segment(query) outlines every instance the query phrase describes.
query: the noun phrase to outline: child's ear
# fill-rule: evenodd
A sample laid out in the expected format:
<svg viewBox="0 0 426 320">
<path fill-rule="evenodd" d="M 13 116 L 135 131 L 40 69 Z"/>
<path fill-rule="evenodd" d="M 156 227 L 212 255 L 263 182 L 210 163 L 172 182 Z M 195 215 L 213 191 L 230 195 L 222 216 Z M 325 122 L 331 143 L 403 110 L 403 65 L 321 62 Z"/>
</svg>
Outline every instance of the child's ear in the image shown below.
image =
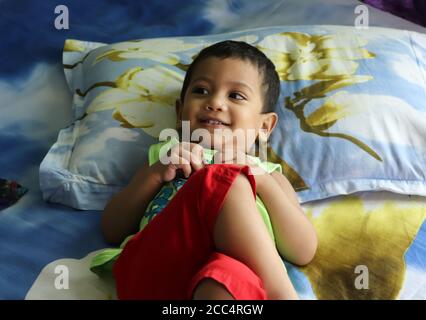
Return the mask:
<svg viewBox="0 0 426 320">
<path fill-rule="evenodd" d="M 262 114 L 262 122 L 261 129 L 263 129 L 267 136 L 268 139 L 272 131 L 275 127 L 277 123 L 278 119 L 278 115 L 276 113 L 272 112 L 264 114 Z"/>
</svg>

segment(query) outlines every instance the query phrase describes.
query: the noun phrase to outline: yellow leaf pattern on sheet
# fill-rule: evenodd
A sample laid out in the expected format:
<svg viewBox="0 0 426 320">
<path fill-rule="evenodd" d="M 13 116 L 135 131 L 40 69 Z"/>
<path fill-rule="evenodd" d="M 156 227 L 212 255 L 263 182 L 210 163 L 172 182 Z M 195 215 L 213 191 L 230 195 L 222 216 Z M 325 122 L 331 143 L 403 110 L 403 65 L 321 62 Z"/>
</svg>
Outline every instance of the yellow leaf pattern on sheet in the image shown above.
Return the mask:
<svg viewBox="0 0 426 320">
<path fill-rule="evenodd" d="M 382 206 L 368 211 L 359 197 L 351 196 L 338 201 L 325 208 L 318 217 L 312 219 L 312 211 L 306 210 L 317 231 L 319 242 L 318 250 L 314 259 L 309 265 L 300 269 L 309 279 L 317 299 L 396 299 L 402 287 L 406 268 L 404 259 L 404 255 L 414 239 L 426 216 L 426 207 L 419 206 L 401 207 L 391 201 L 384 202 Z M 365 265 L 368 269 L 369 289 L 357 289 L 355 285 L 356 278 L 361 275 L 355 272 L 355 268 L 360 265 Z"/>
</svg>

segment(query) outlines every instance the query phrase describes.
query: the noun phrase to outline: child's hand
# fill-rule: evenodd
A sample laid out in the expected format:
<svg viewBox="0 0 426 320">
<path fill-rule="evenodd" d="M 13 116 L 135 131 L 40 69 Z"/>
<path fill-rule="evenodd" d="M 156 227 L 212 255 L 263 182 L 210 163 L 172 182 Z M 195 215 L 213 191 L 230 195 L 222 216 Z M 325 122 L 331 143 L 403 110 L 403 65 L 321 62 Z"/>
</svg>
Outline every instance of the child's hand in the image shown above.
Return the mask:
<svg viewBox="0 0 426 320">
<path fill-rule="evenodd" d="M 167 182 L 173 180 L 177 174 L 177 170 L 182 170 L 184 176 L 187 178 L 194 172 L 204 167 L 204 149 L 199 144 L 186 142 L 182 142 L 175 145 L 151 168 L 159 175 L 161 182 Z"/>
</svg>

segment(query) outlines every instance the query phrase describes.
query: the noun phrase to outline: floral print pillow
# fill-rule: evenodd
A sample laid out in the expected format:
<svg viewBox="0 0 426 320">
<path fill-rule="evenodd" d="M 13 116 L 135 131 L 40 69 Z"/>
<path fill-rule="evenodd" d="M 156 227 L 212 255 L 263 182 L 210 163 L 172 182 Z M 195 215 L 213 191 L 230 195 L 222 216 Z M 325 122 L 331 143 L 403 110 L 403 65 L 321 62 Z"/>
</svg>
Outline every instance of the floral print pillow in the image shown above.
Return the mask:
<svg viewBox="0 0 426 320">
<path fill-rule="evenodd" d="M 281 94 L 276 110 L 280 120 L 269 141 L 268 160 L 282 164 L 284 172 L 298 193 L 301 202 L 315 200 L 362 191 L 387 190 L 400 193 L 426 195 L 426 82 L 426 36 L 413 32 L 372 27 L 367 31 L 349 27 L 327 26 L 273 27 L 207 36 L 145 39 L 107 45 L 93 42 L 74 40 L 66 40 L 63 56 L 65 75 L 73 95 L 73 107 L 74 123 L 60 132 L 58 139 L 41 164 L 40 177 L 44 199 L 83 209 L 102 209 L 110 196 L 124 186 L 138 167 L 146 160 L 149 146 L 156 143 L 161 129 L 176 127 L 175 101 L 179 94 L 185 73 L 194 56 L 203 48 L 216 42 L 228 39 L 245 41 L 259 48 L 274 62 L 281 80 Z"/>
</svg>

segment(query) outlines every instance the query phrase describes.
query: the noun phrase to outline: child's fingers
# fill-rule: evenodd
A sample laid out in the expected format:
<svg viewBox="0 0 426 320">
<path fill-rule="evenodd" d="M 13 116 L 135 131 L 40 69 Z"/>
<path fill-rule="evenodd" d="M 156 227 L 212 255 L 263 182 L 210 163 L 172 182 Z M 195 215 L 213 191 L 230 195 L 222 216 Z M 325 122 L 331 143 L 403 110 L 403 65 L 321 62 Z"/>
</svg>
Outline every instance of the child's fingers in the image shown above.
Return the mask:
<svg viewBox="0 0 426 320">
<path fill-rule="evenodd" d="M 180 152 L 180 156 L 184 158 L 189 161 L 189 162 L 194 169 L 196 171 L 202 168 L 203 168 L 203 162 L 202 160 L 204 151 L 202 147 L 196 144 L 192 143 L 183 142 L 181 145 Z"/>
<path fill-rule="evenodd" d="M 177 168 L 180 168 L 180 165 L 190 165 L 190 163 L 186 158 L 181 156 L 182 155 L 176 154 L 172 154 L 172 156 L 170 158 L 170 163 L 174 165 L 176 169 Z"/>
<path fill-rule="evenodd" d="M 191 156 L 191 164 L 195 172 L 196 171 L 197 171 L 203 168 L 204 165 L 201 159 L 196 156 Z"/>
<path fill-rule="evenodd" d="M 192 169 L 189 161 L 183 157 L 178 156 L 177 155 L 175 159 L 173 159 L 173 165 L 174 165 L 176 169 L 181 169 L 185 177 L 188 178 L 190 175 L 192 171 Z"/>
<path fill-rule="evenodd" d="M 191 153 L 182 146 L 179 150 L 178 162 L 177 164 L 180 169 L 182 169 L 185 178 L 188 178 L 191 174 L 192 170 L 191 165 Z"/>
<path fill-rule="evenodd" d="M 173 164 L 175 169 L 181 169 L 185 177 L 189 177 L 192 171 L 196 171 L 202 168 L 203 164 L 202 160 L 204 151 L 202 147 L 198 145 L 185 142 L 179 144 L 174 146 L 171 151 L 168 157 L 168 161 Z"/>
<path fill-rule="evenodd" d="M 204 162 L 204 148 L 200 145 L 195 143 L 191 143 L 190 146 L 191 150 L 191 154 L 195 155 L 196 157 L 197 162 L 201 164 L 201 166 Z"/>
<path fill-rule="evenodd" d="M 195 155 L 189 150 L 187 150 L 183 148 L 180 151 L 180 156 L 188 161 L 189 164 L 194 165 L 201 164 L 201 159 L 197 158 L 199 157 Z"/>
<path fill-rule="evenodd" d="M 187 163 L 183 164 L 179 164 L 178 166 L 181 170 L 182 168 L 183 173 L 185 178 L 187 178 L 191 175 L 192 169 L 190 164 L 186 164 Z"/>
<path fill-rule="evenodd" d="M 196 172 L 204 167 L 204 150 L 200 145 L 192 143 L 191 146 L 191 164 L 193 167 Z"/>
</svg>

